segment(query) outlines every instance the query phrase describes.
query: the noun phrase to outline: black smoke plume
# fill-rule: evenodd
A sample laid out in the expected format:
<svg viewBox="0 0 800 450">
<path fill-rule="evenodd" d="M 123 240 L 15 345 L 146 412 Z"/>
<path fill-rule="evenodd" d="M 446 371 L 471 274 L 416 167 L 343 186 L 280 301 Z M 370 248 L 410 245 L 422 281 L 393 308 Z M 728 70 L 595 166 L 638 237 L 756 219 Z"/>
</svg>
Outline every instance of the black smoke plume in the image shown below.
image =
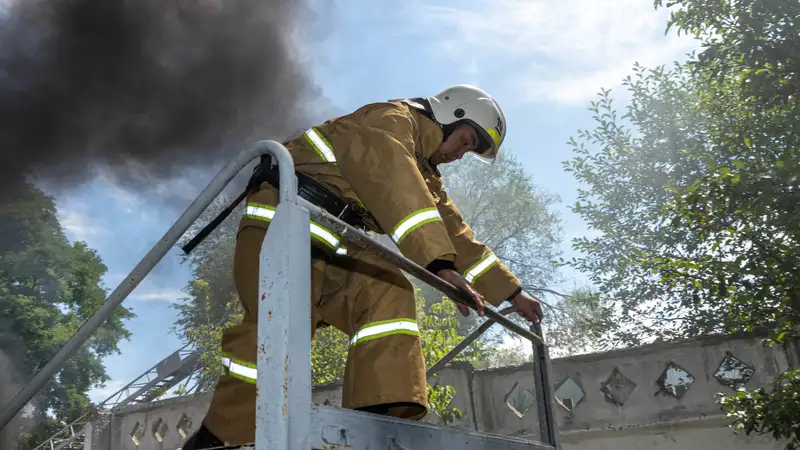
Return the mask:
<svg viewBox="0 0 800 450">
<path fill-rule="evenodd" d="M 280 139 L 306 122 L 304 108 L 317 94 L 295 55 L 297 35 L 309 26 L 304 1 L 275 0 L 0 0 L 0 191 L 7 192 L 20 176 L 32 175 L 60 186 L 70 186 L 88 180 L 94 165 L 110 166 L 117 180 L 137 184 L 181 176 L 185 171 L 230 159 L 232 151 L 255 139 Z"/>
</svg>

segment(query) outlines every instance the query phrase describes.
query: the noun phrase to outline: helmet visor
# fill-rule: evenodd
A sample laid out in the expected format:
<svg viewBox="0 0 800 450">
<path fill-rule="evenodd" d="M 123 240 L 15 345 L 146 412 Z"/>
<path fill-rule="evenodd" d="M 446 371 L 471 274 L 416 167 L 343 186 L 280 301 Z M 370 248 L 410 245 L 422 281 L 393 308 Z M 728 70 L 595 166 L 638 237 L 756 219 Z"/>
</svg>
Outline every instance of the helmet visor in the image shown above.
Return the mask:
<svg viewBox="0 0 800 450">
<path fill-rule="evenodd" d="M 494 161 L 498 152 L 498 148 L 495 139 L 483 128 L 473 123 L 473 127 L 476 131 L 479 139 L 478 147 L 473 152 L 473 156 L 484 162 L 491 163 Z"/>
</svg>

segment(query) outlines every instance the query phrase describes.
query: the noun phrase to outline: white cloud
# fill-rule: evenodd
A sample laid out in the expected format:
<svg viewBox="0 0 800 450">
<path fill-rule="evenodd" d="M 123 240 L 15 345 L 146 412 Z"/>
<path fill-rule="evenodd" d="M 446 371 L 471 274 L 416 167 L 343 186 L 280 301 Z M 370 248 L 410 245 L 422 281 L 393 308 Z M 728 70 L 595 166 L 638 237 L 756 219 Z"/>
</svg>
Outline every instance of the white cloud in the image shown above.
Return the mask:
<svg viewBox="0 0 800 450">
<path fill-rule="evenodd" d="M 457 63 L 468 68 L 467 75 L 475 72 L 476 66 L 484 73 L 493 77 L 496 73 L 518 90 L 517 99 L 523 101 L 553 101 L 565 103 L 583 102 L 594 97 L 601 87 L 612 88 L 619 86 L 636 61 L 646 66 L 671 63 L 698 45 L 695 41 L 672 32 L 665 37 L 664 33 L 669 13 L 665 10 L 654 10 L 651 2 L 636 0 L 614 0 L 602 2 L 595 0 L 477 0 L 454 7 L 438 6 L 417 3 L 412 8 L 414 17 L 421 18 L 424 29 L 435 43 L 433 50 L 437 56 L 448 55 Z"/>
<path fill-rule="evenodd" d="M 58 214 L 60 223 L 69 236 L 73 239 L 86 241 L 92 236 L 106 231 L 101 227 L 97 226 L 95 221 L 88 216 L 80 213 L 73 209 L 61 209 Z"/>
<path fill-rule="evenodd" d="M 129 296 L 131 300 L 146 301 L 162 301 L 170 303 L 175 303 L 181 298 L 186 297 L 186 294 L 178 290 L 166 290 L 162 291 L 149 291 L 141 294 L 133 293 Z"/>
<path fill-rule="evenodd" d="M 98 403 L 107 399 L 128 384 L 128 381 L 115 379 L 106 382 L 104 387 L 97 387 L 90 390 L 88 394 L 90 401 L 94 403 Z"/>
</svg>

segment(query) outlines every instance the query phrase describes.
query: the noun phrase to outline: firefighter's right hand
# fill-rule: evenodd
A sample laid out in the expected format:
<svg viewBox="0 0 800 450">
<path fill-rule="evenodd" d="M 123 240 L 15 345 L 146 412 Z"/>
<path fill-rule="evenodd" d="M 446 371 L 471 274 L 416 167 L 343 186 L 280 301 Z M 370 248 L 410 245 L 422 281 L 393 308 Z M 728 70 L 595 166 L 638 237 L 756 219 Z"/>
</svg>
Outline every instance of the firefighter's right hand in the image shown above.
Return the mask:
<svg viewBox="0 0 800 450">
<path fill-rule="evenodd" d="M 444 280 L 468 293 L 475 303 L 477 312 L 480 317 L 484 317 L 484 305 L 483 296 L 475 290 L 471 284 L 457 272 L 451 269 L 444 269 L 437 272 L 437 275 Z M 464 317 L 469 316 L 469 307 L 463 304 L 456 302 L 456 305 Z"/>
</svg>

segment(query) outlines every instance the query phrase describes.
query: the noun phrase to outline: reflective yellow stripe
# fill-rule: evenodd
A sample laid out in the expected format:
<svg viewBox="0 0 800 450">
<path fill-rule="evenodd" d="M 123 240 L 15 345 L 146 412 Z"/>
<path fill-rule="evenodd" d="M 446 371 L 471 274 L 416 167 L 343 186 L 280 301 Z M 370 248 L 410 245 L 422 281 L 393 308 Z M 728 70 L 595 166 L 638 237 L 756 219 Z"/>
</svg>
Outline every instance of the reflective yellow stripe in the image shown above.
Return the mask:
<svg viewBox="0 0 800 450">
<path fill-rule="evenodd" d="M 236 359 L 229 356 L 222 356 L 222 363 L 226 368 L 229 375 L 233 377 L 252 384 L 256 384 L 257 378 L 257 370 L 255 364 Z"/>
<path fill-rule="evenodd" d="M 345 246 L 340 247 L 341 241 L 340 237 L 326 228 L 310 220 L 310 232 L 313 238 L 334 250 L 337 255 L 347 255 L 347 250 Z M 275 207 L 253 202 L 248 202 L 245 211 L 244 216 L 248 218 L 265 221 L 269 223 L 274 218 L 275 212 Z"/>
<path fill-rule="evenodd" d="M 248 218 L 266 221 L 266 222 L 270 222 L 274 218 L 275 212 L 275 208 L 270 206 L 264 205 L 258 203 L 248 202 L 245 211 L 244 216 Z"/>
<path fill-rule="evenodd" d="M 436 221 L 442 221 L 442 218 L 438 210 L 435 208 L 428 208 L 416 211 L 411 214 L 398 223 L 394 229 L 392 235 L 394 242 L 398 244 L 411 232 L 425 224 Z"/>
<path fill-rule="evenodd" d="M 369 323 L 361 327 L 353 336 L 350 343 L 351 346 L 363 342 L 383 337 L 400 334 L 410 335 L 419 337 L 420 333 L 416 320 L 410 319 L 394 319 L 392 320 L 380 321 Z"/>
<path fill-rule="evenodd" d="M 336 159 L 333 152 L 332 147 L 325 137 L 315 128 L 310 128 L 304 133 L 307 141 L 308 141 L 324 161 L 331 163 L 335 163 Z"/>
<path fill-rule="evenodd" d="M 494 129 L 496 128 L 489 128 L 488 132 L 492 138 L 495 144 L 495 145 L 499 145 L 500 139 L 500 134 Z"/>
<path fill-rule="evenodd" d="M 492 253 L 490 253 L 469 269 L 465 272 L 464 276 L 466 280 L 471 283 L 477 278 L 485 273 L 500 260 Z"/>
<path fill-rule="evenodd" d="M 340 239 L 336 235 L 325 228 L 312 221 L 310 223 L 310 230 L 311 234 L 323 243 L 330 247 L 330 248 L 335 249 L 340 243 Z"/>
</svg>

